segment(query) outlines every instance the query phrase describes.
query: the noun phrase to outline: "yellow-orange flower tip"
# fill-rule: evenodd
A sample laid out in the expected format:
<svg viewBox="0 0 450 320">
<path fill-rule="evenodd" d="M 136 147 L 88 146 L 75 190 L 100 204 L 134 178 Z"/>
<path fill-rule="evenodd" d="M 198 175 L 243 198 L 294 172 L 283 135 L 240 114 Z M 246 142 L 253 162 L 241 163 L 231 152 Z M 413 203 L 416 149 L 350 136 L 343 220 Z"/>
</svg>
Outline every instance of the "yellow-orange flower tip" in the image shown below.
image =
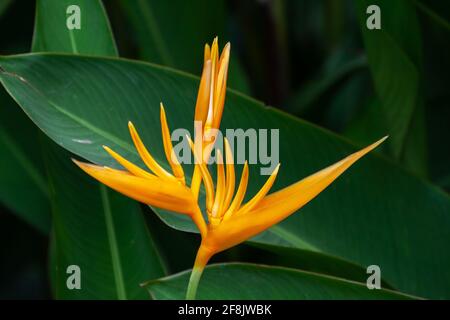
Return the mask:
<svg viewBox="0 0 450 320">
<path fill-rule="evenodd" d="M 71 161 L 75 164 L 81 168 L 80 165 L 82 163 L 74 158 L 71 158 Z"/>
<path fill-rule="evenodd" d="M 385 141 L 385 140 L 389 138 L 389 135 L 387 135 L 383 137 L 373 144 L 377 144 L 376 145 L 375 147 L 379 145 Z"/>
<path fill-rule="evenodd" d="M 193 199 L 190 190 L 183 186 L 177 183 L 169 183 L 165 181 L 161 181 L 158 177 L 148 178 L 144 178 L 129 174 L 128 172 L 121 170 L 113 169 L 73 160 L 74 163 L 90 176 L 113 189 L 133 199 L 143 203 L 164 209 L 184 214 L 192 215 L 197 210 L 197 204 Z"/>
<path fill-rule="evenodd" d="M 145 165 L 157 176 L 164 180 L 171 181 L 175 181 L 180 182 L 178 179 L 168 172 L 156 161 L 148 150 L 145 146 L 133 124 L 130 122 L 128 126 L 133 142 L 138 153 Z"/>
<path fill-rule="evenodd" d="M 160 117 L 162 136 L 164 149 L 167 161 L 168 161 L 172 169 L 173 175 L 177 178 L 180 183 L 185 184 L 185 180 L 184 171 L 175 154 L 173 148 L 170 131 L 168 125 L 165 112 L 165 109 L 162 102 L 160 104 Z"/>
</svg>

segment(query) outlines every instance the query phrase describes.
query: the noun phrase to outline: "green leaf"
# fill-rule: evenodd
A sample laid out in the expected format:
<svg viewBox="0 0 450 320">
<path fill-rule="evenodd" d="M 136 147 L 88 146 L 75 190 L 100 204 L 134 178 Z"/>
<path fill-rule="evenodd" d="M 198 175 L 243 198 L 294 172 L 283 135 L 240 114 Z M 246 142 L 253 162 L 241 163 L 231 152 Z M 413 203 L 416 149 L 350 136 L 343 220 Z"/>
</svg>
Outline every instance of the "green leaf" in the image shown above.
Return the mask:
<svg viewBox="0 0 450 320">
<path fill-rule="evenodd" d="M 203 50 L 205 43 L 211 43 L 213 38 L 217 35 L 222 45 L 229 38 L 226 34 L 226 27 L 227 17 L 225 0 L 217 0 L 213 2 L 207 0 L 193 0 L 189 1 L 181 0 L 164 1 L 152 0 L 138 0 L 134 1 L 120 0 L 119 3 L 130 23 L 133 31 L 129 37 L 135 38 L 141 59 L 179 69 L 193 73 L 197 73 L 202 70 L 203 56 Z M 234 88 L 246 93 L 250 91 L 245 74 L 236 55 L 231 55 L 231 65 L 228 82 L 230 87 Z M 176 23 L 174 23 L 174 12 L 173 8 L 177 8 Z M 205 13 L 199 18 L 199 12 Z"/>
<path fill-rule="evenodd" d="M 343 53 L 339 52 L 328 61 L 329 64 L 334 63 L 334 59 L 338 61 L 337 65 L 325 66 L 324 70 L 319 78 L 311 81 L 292 97 L 290 103 L 289 111 L 297 115 L 304 113 L 313 106 L 314 103 L 318 101 L 320 97 L 324 96 L 327 91 L 341 81 L 341 80 L 362 68 L 366 67 L 367 63 L 367 59 L 365 56 L 361 56 L 351 59 L 345 59 L 341 57 Z"/>
<path fill-rule="evenodd" d="M 45 172 L 38 141 L 36 135 L 38 132 L 31 121 L 23 114 L 2 89 L 0 96 L 1 105 L 0 112 L 0 201 L 26 221 L 44 233 L 48 233 L 50 229 L 50 208 L 48 196 L 47 184 L 45 178 Z M 0 17 L 9 7 L 13 1 L 3 1 L 0 5 Z"/>
<path fill-rule="evenodd" d="M 444 18 L 440 16 L 440 15 L 424 4 L 419 0 L 413 0 L 413 2 L 424 14 L 428 16 L 430 20 L 434 22 L 437 26 L 438 25 L 447 31 L 450 31 L 450 23 Z"/>
<path fill-rule="evenodd" d="M 450 137 L 450 127 L 447 125 L 450 118 L 450 109 L 447 104 L 450 99 L 450 95 L 446 95 L 429 103 L 428 115 L 429 127 L 428 137 L 430 146 L 430 161 L 433 165 L 430 169 L 432 178 L 436 181 L 436 183 L 444 188 L 448 191 L 450 191 L 450 169 L 448 165 L 450 162 L 450 148 L 444 148 L 438 143 L 432 143 L 440 140 L 444 137 Z"/>
<path fill-rule="evenodd" d="M 44 233 L 48 233 L 50 226 L 50 211 L 46 181 L 42 173 L 43 169 L 39 144 L 35 136 L 37 132 L 32 123 L 17 108 L 2 91 L 1 96 L 2 105 L 0 111 L 2 115 L 0 126 L 0 165 L 0 200 L 26 221 Z M 117 55 L 117 51 L 113 40 L 108 22 L 104 23 L 104 9 L 99 1 L 92 1 L 38 0 L 37 5 L 37 14 L 33 45 L 33 51 L 55 51 L 68 52 L 77 51 L 89 54 L 100 52 L 111 55 Z M 83 33 L 77 30 L 69 31 L 66 27 L 66 8 L 73 4 L 79 5 L 83 16 L 82 21 Z M 4 1 L 0 6 L 0 13 L 8 8 L 12 1 Z M 20 128 L 22 132 L 18 135 L 17 128 Z M 90 34 L 97 34 L 92 38 Z M 14 126 L 8 125 L 14 122 Z"/>
<path fill-rule="evenodd" d="M 48 176 L 51 181 L 54 231 L 51 238 L 51 274 L 54 296 L 59 299 L 146 299 L 145 291 L 139 285 L 144 279 L 160 277 L 165 274 L 160 257 L 147 228 L 138 204 L 110 190 L 89 178 L 70 161 L 71 155 L 45 138 L 42 143 L 47 159 Z M 86 0 L 69 1 L 53 0 L 42 0 L 37 3 L 36 22 L 33 47 L 34 51 L 55 51 L 116 56 L 117 52 L 115 44 L 103 6 L 100 1 Z M 66 282 L 68 278 L 66 271 L 69 265 L 76 265 L 80 267 L 83 290 L 69 290 Z M 79 5 L 81 16 L 81 29 L 69 30 L 66 26 L 66 8 L 70 5 Z"/>
<path fill-rule="evenodd" d="M 420 28 L 414 6 L 410 1 L 404 0 L 393 1 L 383 0 L 356 0 L 355 4 L 360 25 L 377 96 L 381 103 L 379 105 L 380 110 L 374 113 L 369 110 L 368 118 L 376 119 L 379 125 L 372 129 L 374 133 L 390 134 L 389 152 L 394 158 L 400 160 L 412 170 L 423 175 L 425 166 L 424 143 L 425 132 L 421 123 L 411 124 L 415 122 L 424 122 L 420 109 L 422 104 L 421 84 L 422 80 L 421 75 L 422 45 Z M 365 11 L 371 5 L 379 5 L 381 13 L 381 30 L 369 30 L 365 24 L 369 16 Z M 420 152 L 413 163 L 409 162 L 412 151 L 404 149 L 413 144 L 415 152 Z M 423 131 L 417 131 L 420 127 Z M 410 135 L 409 131 L 414 131 Z"/>
<path fill-rule="evenodd" d="M 145 291 L 139 285 L 142 281 L 159 277 L 165 274 L 157 249 L 153 243 L 138 205 L 132 201 L 98 183 L 76 168 L 66 153 L 62 153 L 58 146 L 47 143 L 45 151 L 50 168 L 49 172 L 52 190 L 53 219 L 56 244 L 51 271 L 55 278 L 55 297 L 59 299 L 143 299 L 147 298 Z M 66 282 L 69 275 L 65 272 L 70 265 L 78 265 L 81 270 L 81 290 L 68 290 Z"/>
<path fill-rule="evenodd" d="M 0 217 L 1 221 L 0 228 L 0 239 L 1 247 L 0 251 L 2 255 L 1 261 L 0 284 L 0 300 L 10 300 L 14 299 L 19 300 L 44 299 L 48 298 L 47 271 L 45 267 L 46 249 L 46 237 L 35 230 L 35 229 L 19 220 L 16 216 L 10 214 L 1 205 Z"/>
<path fill-rule="evenodd" d="M 247 243 L 254 248 L 259 248 L 258 252 L 249 252 L 258 258 L 255 260 L 238 260 L 240 261 L 254 263 L 266 263 L 270 261 L 271 265 L 274 265 L 291 268 L 332 276 L 363 283 L 367 281 L 368 275 L 367 270 L 359 265 L 350 262 L 337 257 L 314 251 L 295 248 L 272 245 L 266 243 L 262 244 L 257 242 L 252 241 Z M 383 288 L 392 288 L 392 285 L 381 279 Z"/>
<path fill-rule="evenodd" d="M 116 56 L 118 55 L 116 47 L 109 22 L 106 16 L 106 12 L 100 0 L 37 0 L 35 27 L 33 39 L 33 52 L 45 51 L 78 53 L 92 55 L 101 55 Z M 66 10 L 73 5 L 79 6 L 80 12 L 80 29 L 76 29 L 70 30 L 67 26 L 67 20 L 72 15 L 72 11 Z"/>
<path fill-rule="evenodd" d="M 136 38 L 141 57 L 146 60 L 196 73 L 202 69 L 203 48 L 206 42 L 211 42 L 216 35 L 223 39 L 225 22 L 225 1 L 221 0 L 213 2 L 206 0 L 196 0 L 192 1 L 176 0 L 171 1 L 143 0 L 130 1 L 120 0 L 120 4 L 127 16 L 134 31 L 131 36 Z M 199 12 L 207 13 L 199 19 Z M 176 18 L 174 14 L 174 8 L 177 8 Z"/>
<path fill-rule="evenodd" d="M 2 16 L 6 11 L 7 13 L 7 10 L 13 2 L 13 0 L 3 0 L 0 4 L 0 17 L 2 17 Z"/>
<path fill-rule="evenodd" d="M 247 264 L 235 263 L 231 264 L 217 264 L 206 267 L 200 283 L 197 295 L 197 299 L 226 300 L 230 299 L 255 300 L 265 299 L 276 300 L 287 300 L 298 299 L 315 300 L 322 299 L 326 300 L 345 299 L 381 299 L 386 300 L 390 299 L 401 300 L 414 298 L 403 294 L 385 289 L 375 290 L 369 290 L 365 284 L 298 270 L 287 268 Z M 186 288 L 190 274 L 190 270 L 174 275 L 144 284 L 154 299 L 184 299 Z"/>
<path fill-rule="evenodd" d="M 399 290 L 418 295 L 437 298 L 450 297 L 450 269 L 450 256 L 446 247 L 450 240 L 450 200 L 447 194 L 400 168 L 386 159 L 372 154 L 361 160 L 316 199 L 296 214 L 253 239 L 258 242 L 300 248 L 336 256 L 362 266 L 379 264 L 384 279 Z M 127 130 L 127 121 L 131 120 L 158 161 L 169 170 L 164 154 L 159 127 L 159 102 L 164 101 L 170 128 L 191 128 L 199 79 L 167 68 L 127 60 L 46 54 L 32 54 L 0 58 L 0 81 L 27 113 L 47 135 L 69 150 L 95 163 L 116 167 L 116 163 L 102 150 L 101 145 L 109 146 L 130 160 L 142 165 Z M 278 128 L 280 132 L 280 159 L 282 166 L 274 190 L 286 186 L 334 162 L 355 151 L 356 147 L 332 133 L 263 105 L 229 89 L 221 128 Z M 166 222 L 180 229 L 192 230 L 192 223 L 184 216 L 159 212 Z M 248 196 L 254 195 L 267 178 L 260 175 L 257 167 L 252 164 Z M 189 184 L 191 171 L 187 170 L 187 180 Z"/>
<path fill-rule="evenodd" d="M 38 132 L 37 128 L 33 124 L 7 94 L 2 89 L 0 94 L 0 202 L 1 202 L 24 220 L 42 232 L 47 234 L 50 229 L 50 209 L 47 186 L 45 178 L 45 172 L 40 150 L 35 137 Z"/>
</svg>

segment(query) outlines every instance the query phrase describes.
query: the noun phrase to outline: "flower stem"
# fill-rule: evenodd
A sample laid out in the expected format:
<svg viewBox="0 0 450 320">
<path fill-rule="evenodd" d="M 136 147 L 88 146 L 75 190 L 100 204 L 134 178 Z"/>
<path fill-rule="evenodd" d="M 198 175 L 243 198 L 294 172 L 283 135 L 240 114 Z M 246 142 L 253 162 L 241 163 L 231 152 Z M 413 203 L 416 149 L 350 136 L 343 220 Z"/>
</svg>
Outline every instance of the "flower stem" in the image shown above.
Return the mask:
<svg viewBox="0 0 450 320">
<path fill-rule="evenodd" d="M 201 245 L 197 253 L 196 259 L 194 264 L 187 289 L 186 300 L 195 300 L 198 286 L 200 280 L 204 269 L 207 263 L 213 254 L 212 252 Z"/>
<path fill-rule="evenodd" d="M 199 282 L 200 279 L 203 272 L 204 268 L 196 268 L 194 267 L 191 273 L 186 296 L 186 300 L 195 300 L 197 290 Z"/>
</svg>

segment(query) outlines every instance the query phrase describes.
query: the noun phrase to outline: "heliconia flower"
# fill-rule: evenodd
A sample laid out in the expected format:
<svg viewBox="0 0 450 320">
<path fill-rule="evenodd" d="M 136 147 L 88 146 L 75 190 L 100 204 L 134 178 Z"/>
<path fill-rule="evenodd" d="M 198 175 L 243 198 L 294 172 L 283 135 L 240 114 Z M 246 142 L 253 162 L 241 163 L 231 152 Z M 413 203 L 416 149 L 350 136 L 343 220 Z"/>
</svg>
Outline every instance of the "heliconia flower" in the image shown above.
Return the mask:
<svg viewBox="0 0 450 320">
<path fill-rule="evenodd" d="M 160 115 L 162 137 L 165 154 L 171 168 L 170 173 L 157 163 L 142 141 L 132 123 L 128 123 L 130 134 L 139 155 L 149 170 L 145 170 L 127 160 L 106 146 L 103 148 L 125 169 L 119 170 L 73 160 L 85 172 L 111 188 L 131 198 L 149 205 L 183 214 L 189 215 L 200 231 L 202 240 L 196 257 L 187 292 L 187 299 L 195 298 L 197 287 L 204 267 L 213 255 L 241 243 L 262 232 L 286 218 L 314 198 L 354 163 L 384 141 L 385 137 L 361 150 L 352 154 L 340 161 L 276 192 L 269 194 L 281 165 L 276 167 L 260 190 L 247 202 L 243 203 L 249 181 L 249 168 L 245 162 L 238 185 L 235 176 L 234 159 L 228 140 L 224 139 L 224 157 L 220 150 L 216 150 L 217 176 L 215 183 L 209 171 L 207 163 L 204 159 L 209 157 L 212 143 L 202 143 L 209 131 L 219 128 L 225 99 L 227 70 L 231 45 L 227 44 L 219 58 L 218 46 L 216 37 L 211 48 L 205 45 L 205 61 L 197 99 L 194 119 L 202 123 L 200 138 L 193 142 L 188 138 L 196 162 L 191 185 L 187 186 L 183 169 L 174 153 L 164 108 L 161 102 Z M 204 219 L 198 201 L 198 193 L 202 180 L 206 193 L 206 212 L 208 223 Z"/>
</svg>

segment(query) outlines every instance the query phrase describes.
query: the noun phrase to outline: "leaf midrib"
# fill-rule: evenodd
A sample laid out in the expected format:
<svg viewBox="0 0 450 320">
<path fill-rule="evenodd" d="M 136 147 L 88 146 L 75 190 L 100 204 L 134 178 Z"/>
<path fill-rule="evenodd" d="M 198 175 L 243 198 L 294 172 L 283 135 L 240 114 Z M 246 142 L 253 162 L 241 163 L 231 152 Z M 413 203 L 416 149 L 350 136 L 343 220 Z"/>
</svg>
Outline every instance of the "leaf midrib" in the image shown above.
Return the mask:
<svg viewBox="0 0 450 320">
<path fill-rule="evenodd" d="M 115 229 L 108 192 L 104 184 L 99 184 L 100 191 L 102 202 L 102 207 L 104 214 L 109 247 L 112 261 L 112 265 L 118 300 L 126 300 L 127 296 L 126 295 L 125 285 L 123 276 L 122 267 Z"/>
</svg>

